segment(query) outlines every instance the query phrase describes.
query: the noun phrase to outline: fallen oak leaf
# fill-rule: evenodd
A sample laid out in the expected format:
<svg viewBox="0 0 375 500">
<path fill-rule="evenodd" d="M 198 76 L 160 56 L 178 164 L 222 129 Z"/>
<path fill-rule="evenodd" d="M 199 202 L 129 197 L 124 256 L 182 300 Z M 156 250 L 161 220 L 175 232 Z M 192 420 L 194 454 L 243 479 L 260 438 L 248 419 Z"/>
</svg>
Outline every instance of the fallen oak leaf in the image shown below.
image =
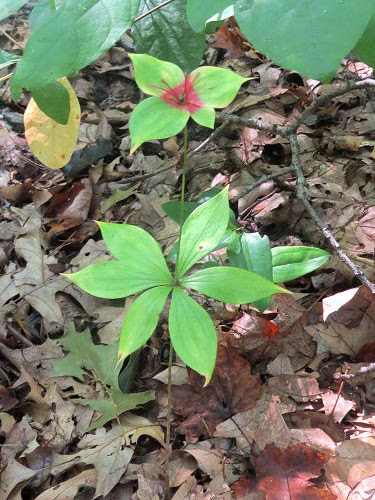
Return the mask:
<svg viewBox="0 0 375 500">
<path fill-rule="evenodd" d="M 234 348 L 219 343 L 215 368 L 210 384 L 206 387 L 202 387 L 203 378 L 193 371 L 189 370 L 190 385 L 173 386 L 172 397 L 173 411 L 186 419 L 179 425 L 179 432 L 186 435 L 186 440 L 192 440 L 201 435 L 207 436 L 207 428 L 213 434 L 217 425 L 230 417 L 235 413 L 248 410 L 254 407 L 256 401 L 260 395 L 262 389 L 259 377 L 251 374 L 251 368 L 249 362 L 240 356 Z"/>
</svg>

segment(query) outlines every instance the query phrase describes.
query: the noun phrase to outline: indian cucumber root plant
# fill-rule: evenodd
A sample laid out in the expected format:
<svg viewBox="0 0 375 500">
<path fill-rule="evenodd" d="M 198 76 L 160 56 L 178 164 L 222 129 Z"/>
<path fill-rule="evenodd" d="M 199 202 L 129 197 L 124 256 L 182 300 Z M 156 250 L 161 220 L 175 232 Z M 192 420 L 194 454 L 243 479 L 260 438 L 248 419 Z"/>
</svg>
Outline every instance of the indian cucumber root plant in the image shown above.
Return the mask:
<svg viewBox="0 0 375 500">
<path fill-rule="evenodd" d="M 261 309 L 265 308 L 274 293 L 289 293 L 275 283 L 275 267 L 289 268 L 289 278 L 306 273 L 322 264 L 328 257 L 327 252 L 317 249 L 318 253 L 306 255 L 313 250 L 303 246 L 292 256 L 287 250 L 276 265 L 273 261 L 268 239 L 256 236 L 253 243 L 249 234 L 242 240 L 233 224 L 228 199 L 228 186 L 195 207 L 188 217 L 184 217 L 184 200 L 188 147 L 187 124 L 189 117 L 201 125 L 213 128 L 215 119 L 215 108 L 223 108 L 233 100 L 239 88 L 247 80 L 229 70 L 202 66 L 187 76 L 177 66 L 146 55 L 131 55 L 134 66 L 136 83 L 143 92 L 152 96 L 143 100 L 135 109 L 130 118 L 131 148 L 132 152 L 148 139 L 164 139 L 184 131 L 184 159 L 182 177 L 181 199 L 177 207 L 180 229 L 172 272 L 169 268 L 157 241 L 143 229 L 134 225 L 98 222 L 103 239 L 115 260 L 97 263 L 72 274 L 64 275 L 88 293 L 101 298 L 115 299 L 142 292 L 133 302 L 122 325 L 118 355 L 119 363 L 143 346 L 152 335 L 169 296 L 169 331 L 171 346 L 186 365 L 205 377 L 205 385 L 209 384 L 215 365 L 217 341 L 214 324 L 205 309 L 189 295 L 189 290 L 194 290 L 220 301 L 234 304 L 253 303 Z M 192 271 L 193 266 L 212 251 L 223 246 L 228 246 L 228 253 L 232 258 L 232 266 L 215 265 Z M 170 437 L 171 404 L 169 399 L 167 433 L 167 444 Z M 169 356 L 168 394 L 170 399 L 172 354 Z M 168 482 L 169 450 L 166 465 Z"/>
</svg>

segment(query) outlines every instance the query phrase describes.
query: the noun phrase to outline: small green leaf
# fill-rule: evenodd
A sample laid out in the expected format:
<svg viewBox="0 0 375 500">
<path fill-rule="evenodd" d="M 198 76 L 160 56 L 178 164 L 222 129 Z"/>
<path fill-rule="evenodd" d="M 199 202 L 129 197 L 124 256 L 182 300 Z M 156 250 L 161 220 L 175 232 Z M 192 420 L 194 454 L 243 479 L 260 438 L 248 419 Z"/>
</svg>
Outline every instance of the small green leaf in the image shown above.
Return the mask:
<svg viewBox="0 0 375 500">
<path fill-rule="evenodd" d="M 187 18 L 192 28 L 197 32 L 202 31 L 205 26 L 205 22 L 215 14 L 229 6 L 233 3 L 233 0 L 205 0 L 203 3 L 202 0 L 187 0 L 186 9 L 187 14 Z"/>
<path fill-rule="evenodd" d="M 87 267 L 75 273 L 62 275 L 69 279 L 75 284 L 85 291 L 97 297 L 112 299 L 120 298 L 128 296 L 148 288 L 155 286 L 168 284 L 163 276 L 154 276 L 147 268 L 146 264 L 140 260 L 136 263 L 129 261 L 107 261 L 98 263 Z"/>
<path fill-rule="evenodd" d="M 263 278 L 257 274 L 240 268 L 222 266 L 201 270 L 181 280 L 181 285 L 185 287 L 191 288 L 216 299 L 227 303 L 240 304 L 253 302 L 269 296 L 275 293 L 289 293 L 286 290 Z"/>
<path fill-rule="evenodd" d="M 200 206 L 188 217 L 183 226 L 181 235 L 179 259 L 176 265 L 176 277 L 178 278 L 184 275 L 187 270 L 195 263 L 218 246 L 227 228 L 229 217 L 228 188 L 224 188 L 220 193 L 210 200 Z"/>
<path fill-rule="evenodd" d="M 0 21 L 16 13 L 17 10 L 27 3 L 27 0 L 0 0 Z"/>
<path fill-rule="evenodd" d="M 50 17 L 55 13 L 58 8 L 61 8 L 62 4 L 59 0 L 39 0 L 38 2 L 32 10 L 30 14 L 29 20 L 29 24 L 32 31 L 36 30 L 39 26 L 46 22 L 48 22 Z"/>
<path fill-rule="evenodd" d="M 68 90 L 60 83 L 56 81 L 45 86 L 45 87 L 31 90 L 32 96 L 40 109 L 49 117 L 58 123 L 66 125 L 68 121 L 70 113 L 70 98 Z"/>
<path fill-rule="evenodd" d="M 107 422 L 117 417 L 125 411 L 133 409 L 154 399 L 155 395 L 153 391 L 149 391 L 131 394 L 123 394 L 119 388 L 118 379 L 122 364 L 117 363 L 118 342 L 108 345 L 97 345 L 93 343 L 89 330 L 79 333 L 72 328 L 68 325 L 66 337 L 58 340 L 69 352 L 64 358 L 53 361 L 53 377 L 70 376 L 83 380 L 86 376 L 95 384 L 101 383 L 103 394 L 107 396 L 96 399 L 78 399 L 71 400 L 76 403 L 89 405 L 92 410 L 99 411 L 103 415 L 88 427 L 87 432 L 103 426 Z"/>
<path fill-rule="evenodd" d="M 161 60 L 146 54 L 128 54 L 133 63 L 135 80 L 139 88 L 146 94 L 154 96 L 158 96 L 162 95 L 164 91 L 156 87 L 166 88 L 166 83 L 173 88 L 184 82 L 185 78 L 183 71 L 175 64 Z"/>
<path fill-rule="evenodd" d="M 129 123 L 129 127 L 131 138 L 131 154 L 145 141 L 155 139 L 164 139 L 175 135 L 183 129 L 189 118 L 189 112 L 183 109 L 175 108 L 168 105 L 164 102 L 162 98 L 156 97 L 151 97 L 144 100 L 139 103 L 134 110 L 131 115 Z"/>
<path fill-rule="evenodd" d="M 135 225 L 97 222 L 99 226 L 104 240 L 110 252 L 116 259 L 132 266 L 135 272 L 149 280 L 154 282 L 159 281 L 151 286 L 167 284 L 171 283 L 172 277 L 164 258 L 160 246 L 154 238 L 145 230 Z"/>
<path fill-rule="evenodd" d="M 354 54 L 362 61 L 374 68 L 375 68 L 375 15 L 370 20 L 370 21 L 364 33 L 353 50 Z"/>
<path fill-rule="evenodd" d="M 2 69 L 18 62 L 21 58 L 20 56 L 9 53 L 1 49 L 0 50 L 0 69 Z"/>
<path fill-rule="evenodd" d="M 162 311 L 168 296 L 172 288 L 167 286 L 158 286 L 143 293 L 134 301 L 126 315 L 121 331 L 118 354 L 120 360 L 125 358 L 130 354 L 138 349 L 149 339 L 156 327 L 159 316 Z"/>
<path fill-rule="evenodd" d="M 192 299 L 179 287 L 175 287 L 173 291 L 169 316 L 169 331 L 172 344 L 177 354 L 182 360 L 187 365 L 202 375 L 206 377 L 205 386 L 209 382 L 215 366 L 217 346 L 217 341 L 215 329 L 211 319 L 207 312 L 196 302 Z"/>
<path fill-rule="evenodd" d="M 214 128 L 215 120 L 215 111 L 213 108 L 209 107 L 204 107 L 191 114 L 191 118 L 197 123 L 202 126 L 210 128 Z"/>
<path fill-rule="evenodd" d="M 233 100 L 242 84 L 250 79 L 248 78 L 243 78 L 231 70 L 208 66 L 196 68 L 191 74 L 191 78 L 197 77 L 194 81 L 194 89 L 205 107 L 216 108 L 223 108 L 229 105 Z"/>
<path fill-rule="evenodd" d="M 292 280 L 315 270 L 321 266 L 330 258 L 330 254 L 327 252 L 318 248 L 303 246 L 289 246 L 284 247 L 276 247 L 272 249 L 273 275 L 274 282 L 284 282 Z"/>
<path fill-rule="evenodd" d="M 136 393 L 124 394 L 119 390 L 110 390 L 111 399 L 91 399 L 75 400 L 81 404 L 85 404 L 89 405 L 91 409 L 102 413 L 101 417 L 90 425 L 86 431 L 89 432 L 102 427 L 108 422 L 116 418 L 126 411 L 138 408 L 139 406 L 155 399 L 155 391 L 147 391 Z"/>
<path fill-rule="evenodd" d="M 165 203 L 161 205 L 165 213 L 173 220 L 178 224 L 180 224 L 180 213 L 181 201 L 174 200 Z M 183 211 L 183 223 L 187 218 L 201 203 L 195 202 L 191 202 L 185 201 Z"/>
<path fill-rule="evenodd" d="M 272 256 L 269 239 L 266 235 L 262 237 L 257 233 L 245 233 L 241 235 L 241 245 L 240 260 L 242 260 L 238 266 L 249 271 L 255 272 L 264 278 L 271 281 L 273 280 L 272 261 Z M 266 309 L 271 299 L 271 296 L 252 303 L 253 305 L 263 312 Z"/>
<path fill-rule="evenodd" d="M 108 385 L 114 388 L 118 388 L 118 376 L 122 365 L 116 367 L 118 346 L 117 342 L 109 345 L 94 345 L 89 329 L 87 329 L 82 332 L 76 332 L 72 326 L 67 325 L 67 336 L 57 340 L 69 353 L 64 358 L 54 361 L 53 366 L 53 376 L 71 376 L 83 380 L 86 373 L 83 369 L 90 370 L 94 373 L 103 384 Z"/>
</svg>

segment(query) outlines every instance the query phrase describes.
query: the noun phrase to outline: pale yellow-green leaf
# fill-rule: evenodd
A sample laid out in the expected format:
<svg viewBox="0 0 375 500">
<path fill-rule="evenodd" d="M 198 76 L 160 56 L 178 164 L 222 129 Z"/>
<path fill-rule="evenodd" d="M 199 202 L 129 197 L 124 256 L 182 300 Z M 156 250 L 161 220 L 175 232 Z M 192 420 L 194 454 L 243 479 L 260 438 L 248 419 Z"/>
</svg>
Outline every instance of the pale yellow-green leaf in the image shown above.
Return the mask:
<svg viewBox="0 0 375 500">
<path fill-rule="evenodd" d="M 70 99 L 70 112 L 69 119 L 66 125 L 59 124 L 41 111 L 33 99 L 31 99 L 27 107 L 24 115 L 25 135 L 30 148 L 34 155 L 45 165 L 50 168 L 55 169 L 61 168 L 68 163 L 74 150 L 78 137 L 80 118 L 80 106 L 76 95 L 68 80 L 65 77 L 58 80 L 68 91 Z"/>
</svg>

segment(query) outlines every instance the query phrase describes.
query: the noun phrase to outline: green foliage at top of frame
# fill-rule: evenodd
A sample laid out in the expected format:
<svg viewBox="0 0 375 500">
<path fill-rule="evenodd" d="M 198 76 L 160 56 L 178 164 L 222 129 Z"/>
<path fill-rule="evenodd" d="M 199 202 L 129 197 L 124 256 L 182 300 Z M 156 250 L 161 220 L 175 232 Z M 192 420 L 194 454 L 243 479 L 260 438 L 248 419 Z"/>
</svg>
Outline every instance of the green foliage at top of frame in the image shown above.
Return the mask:
<svg viewBox="0 0 375 500">
<path fill-rule="evenodd" d="M 173 2 L 156 11 L 151 15 L 146 17 L 135 23 L 132 29 L 132 34 L 135 44 L 136 52 L 142 54 L 147 54 L 166 61 L 171 62 L 177 65 L 185 72 L 190 72 L 194 69 L 199 66 L 206 47 L 206 39 L 204 29 L 204 22 L 199 30 L 193 30 L 187 19 L 186 8 L 186 0 L 174 0 Z M 142 15 L 161 3 L 159 0 L 141 0 L 139 14 Z"/>
<path fill-rule="evenodd" d="M 175 0 L 135 24 L 132 32 L 138 52 L 145 52 L 164 60 L 176 63 L 187 72 L 198 65 L 205 49 L 204 22 L 218 11 L 233 4 L 235 16 L 244 34 L 256 48 L 281 66 L 328 83 L 336 72 L 343 57 L 352 50 L 361 60 L 375 66 L 375 3 L 371 0 L 289 0 L 216 0 Z M 27 43 L 24 54 L 17 67 L 11 80 L 11 91 L 14 99 L 18 99 L 23 88 L 40 92 L 60 77 L 72 75 L 95 60 L 110 48 L 132 24 L 136 17 L 161 4 L 163 0 L 82 0 L 78 2 L 74 0 L 40 0 L 31 13 L 30 22 L 32 33 Z M 22 0 L 0 0 L 0 20 L 12 14 L 26 2 Z M 65 98 L 60 107 L 67 104 Z"/>
<path fill-rule="evenodd" d="M 0 21 L 12 15 L 27 2 L 27 0 L 0 0 Z"/>
<path fill-rule="evenodd" d="M 368 0 L 316 0 L 312 2 L 308 0 L 285 0 L 281 2 L 273 0 L 235 0 L 235 15 L 241 29 L 255 47 L 280 65 L 324 82 L 328 82 L 332 79 L 345 55 L 352 50 L 363 34 L 375 10 L 375 2 Z"/>
<path fill-rule="evenodd" d="M 23 58 L 18 65 L 11 80 L 11 89 L 13 98 L 19 98 L 23 86 L 30 90 L 46 86 L 63 76 L 69 76 L 94 61 L 111 47 L 131 25 L 139 10 L 140 0 L 113 0 L 109 2 L 105 0 L 65 0 L 62 6 L 56 10 L 50 10 L 48 15 L 41 24 L 38 17 L 37 26 L 28 40 Z"/>
</svg>

